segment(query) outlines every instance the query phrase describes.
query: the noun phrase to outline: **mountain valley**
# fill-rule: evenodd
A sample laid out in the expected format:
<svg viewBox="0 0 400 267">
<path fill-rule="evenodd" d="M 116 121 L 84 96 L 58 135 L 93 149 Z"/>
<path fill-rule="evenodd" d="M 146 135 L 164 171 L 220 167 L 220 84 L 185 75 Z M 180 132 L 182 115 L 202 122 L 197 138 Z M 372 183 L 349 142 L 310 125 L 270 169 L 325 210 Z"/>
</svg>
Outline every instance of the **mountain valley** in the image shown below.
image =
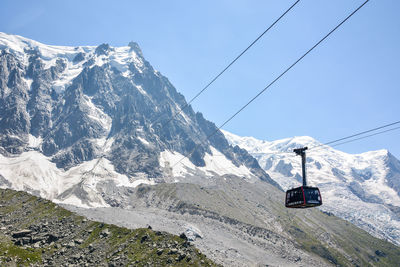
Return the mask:
<svg viewBox="0 0 400 267">
<path fill-rule="evenodd" d="M 362 167 L 352 170 L 345 159 L 334 165 L 337 174 L 309 182 L 319 184 L 326 199 L 321 209 L 289 210 L 284 207 L 284 189 L 296 183 L 299 158 L 293 157 L 293 163 L 282 158 L 258 156 L 257 146 L 245 146 L 241 138 L 218 130 L 216 126 L 190 107 L 180 111 L 187 101 L 160 72 L 154 69 L 145 59 L 138 45 L 133 42 L 124 47 L 112 47 L 108 45 L 71 47 L 47 45 L 19 36 L 0 33 L 0 186 L 8 196 L 21 194 L 25 200 L 29 195 L 6 190 L 23 191 L 33 195 L 30 203 L 41 203 L 39 196 L 89 219 L 132 229 L 151 227 L 153 232 L 142 230 L 152 237 L 157 231 L 182 234 L 211 260 L 224 266 L 336 266 L 395 266 L 400 260 L 400 248 L 396 246 L 397 232 L 398 182 L 398 161 L 392 159 L 392 172 L 386 176 L 391 182 L 385 186 L 374 177 L 381 169 L 367 169 L 369 163 L 357 158 L 353 161 Z M 349 210 L 352 214 L 360 202 L 393 212 L 376 214 L 383 222 L 393 223 L 390 231 L 365 227 L 338 206 L 349 204 L 343 201 L 334 209 L 329 199 L 337 203 L 343 199 L 330 184 L 346 181 L 349 172 L 354 175 L 344 193 L 353 192 L 354 205 Z M 309 160 L 315 168 L 330 174 L 334 171 L 323 160 L 310 155 Z M 311 145 L 300 141 L 280 144 L 272 152 L 289 150 L 300 145 Z M 359 213 L 360 220 L 366 224 L 380 222 L 368 213 Z M 388 153 L 371 153 L 369 158 L 374 162 Z M 322 157 L 327 161 L 340 159 L 334 150 L 328 157 Z M 7 198 L 2 207 L 4 216 L 10 207 Z M 378 199 L 374 188 L 387 197 Z M 21 228 L 29 227 L 20 220 L 17 226 Z M 309 169 L 312 178 L 316 171 Z M 389 221 L 386 216 L 394 216 Z"/>
</svg>

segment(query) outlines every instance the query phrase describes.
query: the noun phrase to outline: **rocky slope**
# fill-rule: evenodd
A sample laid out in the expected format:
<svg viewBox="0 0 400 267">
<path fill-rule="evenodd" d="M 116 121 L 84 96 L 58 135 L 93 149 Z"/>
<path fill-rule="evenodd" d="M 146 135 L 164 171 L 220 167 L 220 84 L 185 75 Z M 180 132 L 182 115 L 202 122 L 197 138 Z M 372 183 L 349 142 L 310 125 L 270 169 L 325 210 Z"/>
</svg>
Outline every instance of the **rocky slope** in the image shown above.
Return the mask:
<svg viewBox="0 0 400 267">
<path fill-rule="evenodd" d="M 130 265 L 139 266 L 217 266 L 192 246 L 183 233 L 180 237 L 163 232 L 155 231 L 148 228 L 132 230 L 111 225 L 88 220 L 81 216 L 76 215 L 46 200 L 32 196 L 26 193 L 0 189 L 0 266 L 7 266 L 23 265 L 38 266 L 126 266 Z"/>
<path fill-rule="evenodd" d="M 307 151 L 307 175 L 309 184 L 319 186 L 324 203 L 320 210 L 326 211 L 345 219 L 364 229 L 375 236 L 386 239 L 398 245 L 400 244 L 400 192 L 399 188 L 400 166 L 400 161 L 386 150 L 373 151 L 355 155 L 345 153 L 324 145 L 314 150 Z M 292 152 L 294 148 L 306 146 L 311 147 L 320 146 L 319 142 L 309 137 L 297 137 L 269 142 L 260 140 L 250 137 L 240 137 L 224 131 L 224 133 L 232 145 L 238 145 L 249 152 L 258 159 L 259 163 L 270 176 L 285 189 L 301 185 L 301 159 Z"/>
<path fill-rule="evenodd" d="M 383 266 L 397 266 L 400 259 L 400 248 L 386 241 L 374 237 L 350 223 L 329 213 L 324 213 L 316 209 L 298 210 L 286 209 L 284 205 L 284 192 L 278 190 L 270 184 L 260 181 L 250 183 L 234 177 L 225 175 L 224 179 L 214 179 L 206 184 L 196 184 L 196 182 L 149 185 L 142 185 L 134 189 L 127 197 L 127 206 L 116 208 L 97 208 L 93 209 L 71 208 L 80 214 L 130 228 L 143 227 L 150 222 L 154 230 L 162 230 L 177 234 L 184 232 L 194 232 L 197 238 L 193 238 L 193 244 L 213 260 L 225 266 Z"/>
</svg>

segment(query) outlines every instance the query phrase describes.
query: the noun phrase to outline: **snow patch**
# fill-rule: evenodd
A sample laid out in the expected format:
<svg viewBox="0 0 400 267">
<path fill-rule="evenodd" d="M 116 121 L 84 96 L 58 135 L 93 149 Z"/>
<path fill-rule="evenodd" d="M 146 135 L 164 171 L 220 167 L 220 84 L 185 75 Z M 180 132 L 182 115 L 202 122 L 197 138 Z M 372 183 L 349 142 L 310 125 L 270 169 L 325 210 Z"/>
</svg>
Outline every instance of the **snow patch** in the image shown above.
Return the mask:
<svg viewBox="0 0 400 267">
<path fill-rule="evenodd" d="M 69 197 L 62 200 L 57 199 L 51 200 L 55 203 L 60 204 L 64 204 L 76 206 L 83 208 L 93 208 L 108 207 L 108 205 L 104 205 L 96 203 L 92 203 L 88 204 L 84 203 L 81 199 L 74 195 L 70 195 Z"/>
<path fill-rule="evenodd" d="M 109 152 L 111 149 L 113 142 L 114 144 L 115 138 L 113 137 L 108 138 L 106 137 L 101 137 L 103 138 L 93 139 L 92 138 L 92 142 L 94 142 L 97 146 L 101 148 L 103 153 Z"/>
<path fill-rule="evenodd" d="M 27 85 L 29 92 L 31 90 L 32 82 L 33 84 L 33 79 L 27 78 L 22 78 L 23 80 Z"/>
<path fill-rule="evenodd" d="M 189 117 L 183 112 L 185 111 L 180 108 L 182 107 L 180 107 L 175 103 L 176 110 L 178 111 L 179 115 L 180 116 L 184 119 L 186 123 L 190 123 L 191 121 Z"/>
<path fill-rule="evenodd" d="M 27 188 L 40 191 L 40 196 L 49 199 L 55 199 L 60 193 L 68 188 L 72 185 L 78 183 L 80 179 L 75 175 L 69 175 L 56 167 L 55 163 L 52 163 L 49 158 L 36 151 L 23 152 L 19 157 L 5 157 L 0 154 L 0 174 L 12 184 L 12 189 L 23 191 Z"/>
<path fill-rule="evenodd" d="M 183 177 L 188 173 L 192 172 L 196 170 L 196 166 L 188 159 L 178 152 L 173 152 L 165 150 L 160 153 L 160 166 L 163 168 L 169 169 L 170 170 L 173 177 Z"/>
<path fill-rule="evenodd" d="M 42 137 L 36 137 L 30 134 L 29 133 L 28 140 L 28 146 L 32 148 L 38 148 L 41 144 L 43 140 Z"/>
<path fill-rule="evenodd" d="M 133 84 L 139 91 L 139 92 L 145 96 L 149 97 L 150 99 L 150 97 L 147 93 L 142 87 L 141 85 L 137 85 Z"/>
<path fill-rule="evenodd" d="M 220 152 L 218 150 L 211 146 L 211 150 L 212 154 L 206 153 L 205 158 L 204 156 L 205 166 L 203 167 L 198 167 L 193 164 L 189 159 L 185 157 L 181 154 L 177 152 L 165 151 L 161 152 L 160 157 L 160 166 L 170 170 L 173 177 L 184 177 L 187 175 L 194 174 L 198 172 L 204 173 L 206 176 L 211 177 L 217 175 L 221 176 L 226 175 L 235 175 L 241 177 L 249 178 L 253 176 L 251 172 L 248 168 L 243 165 L 238 167 L 236 166 Z"/>
<path fill-rule="evenodd" d="M 100 55 L 102 56 L 96 56 L 95 59 L 95 65 L 99 66 L 103 66 L 105 64 L 109 62 L 108 59 L 108 57 L 104 55 Z"/>
<path fill-rule="evenodd" d="M 44 65 L 44 69 L 48 69 L 56 65 L 57 60 L 62 59 L 66 65 L 66 68 L 52 84 L 53 88 L 58 92 L 64 91 L 66 87 L 71 84 L 73 79 L 77 77 L 82 70 L 84 62 L 80 62 L 79 64 L 75 64 L 73 60 L 77 54 L 82 52 L 91 53 L 95 50 L 95 46 L 78 47 L 58 46 L 46 45 L 39 42 L 15 35 L 10 35 L 0 32 L 0 49 L 8 49 L 8 51 L 17 57 L 23 64 L 28 65 L 29 63 L 29 54 L 25 53 L 25 50 L 37 50 L 40 59 Z M 25 81 L 30 88 L 33 80 L 25 78 Z"/>
<path fill-rule="evenodd" d="M 137 138 L 145 145 L 149 146 L 150 144 L 147 140 L 139 136 Z"/>
<path fill-rule="evenodd" d="M 215 173 L 221 176 L 227 174 L 232 174 L 241 177 L 248 177 L 252 176 L 251 172 L 246 166 L 242 165 L 238 167 L 233 164 L 230 160 L 226 158 L 226 156 L 213 147 L 211 146 L 211 150 L 212 154 L 206 153 L 204 159 L 207 166 L 200 168 L 205 170 L 208 173 L 212 175 L 211 173 Z"/>
<path fill-rule="evenodd" d="M 198 238 L 203 238 L 203 235 L 201 231 L 196 227 L 190 224 L 186 225 L 186 228 L 184 232 L 189 241 L 194 241 Z"/>
<path fill-rule="evenodd" d="M 112 119 L 99 108 L 93 104 L 92 100 L 93 99 L 87 96 L 84 96 L 85 103 L 88 108 L 87 116 L 91 119 L 97 122 L 101 125 L 103 129 L 105 129 L 108 134 L 111 129 L 112 123 Z"/>
<path fill-rule="evenodd" d="M 154 182 L 143 178 L 137 179 L 131 178 L 116 172 L 114 167 L 110 161 L 104 158 L 96 159 L 83 163 L 66 171 L 57 168 L 55 164 L 50 161 L 50 159 L 37 151 L 31 151 L 23 153 L 17 157 L 5 157 L 0 154 L 0 174 L 11 184 L 10 188 L 15 190 L 26 191 L 34 194 L 38 194 L 42 197 L 58 203 L 62 203 L 76 205 L 82 207 L 104 207 L 108 206 L 97 191 L 96 187 L 98 183 L 110 181 L 114 182 L 116 186 L 122 186 L 134 188 L 140 184 L 154 184 Z M 67 191 L 77 187 L 83 189 L 87 194 L 88 201 L 83 201 L 79 197 L 72 193 L 62 197 L 60 196 Z M 9 188 L 4 183 L 0 188 Z"/>
<path fill-rule="evenodd" d="M 134 52 L 130 51 L 130 47 L 126 46 L 121 47 L 116 47 L 111 50 L 108 55 L 104 55 L 96 56 L 94 54 L 95 65 L 100 66 L 107 64 L 121 72 L 123 76 L 128 77 L 131 73 L 129 69 L 132 62 L 136 68 L 141 74 L 143 71 L 144 63 L 142 59 Z"/>
<path fill-rule="evenodd" d="M 56 92 L 59 93 L 63 91 L 70 85 L 71 85 L 73 80 L 82 72 L 83 68 L 83 63 L 77 64 L 71 63 L 73 62 L 68 62 L 66 68 L 62 74 L 52 83 L 52 85 Z"/>
</svg>

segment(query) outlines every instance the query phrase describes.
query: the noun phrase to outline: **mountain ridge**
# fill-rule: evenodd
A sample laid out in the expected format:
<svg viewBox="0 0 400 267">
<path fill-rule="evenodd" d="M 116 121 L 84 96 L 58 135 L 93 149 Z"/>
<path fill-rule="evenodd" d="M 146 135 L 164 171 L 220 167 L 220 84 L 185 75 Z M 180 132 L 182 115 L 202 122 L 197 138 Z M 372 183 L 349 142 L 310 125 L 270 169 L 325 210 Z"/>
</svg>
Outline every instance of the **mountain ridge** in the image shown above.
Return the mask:
<svg viewBox="0 0 400 267">
<path fill-rule="evenodd" d="M 180 107 L 187 105 L 185 99 L 161 73 L 155 70 L 144 58 L 139 46 L 133 42 L 124 47 L 112 47 L 108 45 L 71 47 L 46 45 L 22 37 L 0 33 L 0 115 L 0 153 L 5 156 L 3 166 L 11 164 L 10 159 L 19 155 L 23 158 L 42 163 L 37 166 L 46 166 L 37 173 L 51 172 L 57 183 L 65 183 L 58 178 L 79 170 L 83 185 L 76 178 L 74 188 L 68 183 L 68 192 L 58 192 L 61 200 L 73 202 L 77 197 L 86 200 L 80 205 L 108 205 L 97 193 L 95 184 L 108 181 L 120 183 L 124 179 L 124 186 L 136 187 L 139 182 L 150 183 L 175 180 L 184 180 L 186 176 L 210 177 L 233 172 L 246 179 L 260 179 L 278 186 L 258 165 L 257 161 L 244 150 L 230 146 L 222 133 L 217 130 L 215 124 L 205 119 L 202 114 L 193 110 L 190 106 L 180 113 Z M 19 180 L 18 185 L 12 183 L 13 176 L 5 169 L 0 173 L 15 189 L 24 190 L 49 198 L 53 194 L 38 186 L 37 180 L 43 179 L 34 175 L 33 181 Z M 29 177 L 23 170 L 26 166 L 19 165 L 20 176 Z M 213 131 L 217 131 L 211 138 L 206 139 Z M 107 179 L 107 174 L 117 179 Z M 180 161 L 186 155 L 188 160 Z M 212 164 L 219 159 L 219 165 Z"/>
</svg>

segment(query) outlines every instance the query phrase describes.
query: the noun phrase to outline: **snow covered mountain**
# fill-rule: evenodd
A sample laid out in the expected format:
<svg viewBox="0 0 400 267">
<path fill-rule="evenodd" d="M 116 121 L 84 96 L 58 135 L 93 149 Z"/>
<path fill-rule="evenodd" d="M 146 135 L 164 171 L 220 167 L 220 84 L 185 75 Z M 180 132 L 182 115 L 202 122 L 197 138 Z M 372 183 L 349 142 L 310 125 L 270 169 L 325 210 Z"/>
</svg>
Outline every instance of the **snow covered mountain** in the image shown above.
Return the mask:
<svg viewBox="0 0 400 267">
<path fill-rule="evenodd" d="M 132 41 L 127 47 L 112 47 L 108 45 L 71 47 L 45 45 L 19 36 L 0 33 L 0 186 L 29 192 L 55 201 L 83 206 L 109 206 L 111 201 L 104 199 L 104 190 L 113 186 L 117 188 L 134 187 L 141 183 L 175 182 L 194 176 L 200 179 L 206 179 L 227 174 L 232 174 L 252 180 L 260 179 L 274 183 L 246 151 L 230 146 L 221 131 L 207 141 L 208 134 L 216 130 L 215 125 L 203 118 L 202 113 L 195 113 L 191 107 L 187 108 L 168 124 L 165 123 L 186 104 L 184 97 L 176 91 L 172 84 L 146 61 L 138 45 Z M 182 160 L 183 154 L 191 156 Z"/>
<path fill-rule="evenodd" d="M 155 230 L 172 232 L 178 234 L 196 231 L 194 243 L 212 259 L 226 266 L 256 266 L 268 264 L 275 266 L 319 266 L 342 265 L 374 266 L 377 261 L 394 267 L 400 260 L 400 248 L 377 238 L 337 217 L 322 213 L 318 209 L 288 210 L 283 204 L 284 193 L 279 186 L 260 166 L 257 160 L 244 149 L 230 145 L 223 133 L 218 131 L 211 139 L 206 137 L 217 130 L 216 126 L 189 107 L 178 115 L 179 108 L 186 105 L 184 97 L 176 91 L 172 84 L 146 61 L 137 44 L 132 42 L 127 47 L 112 47 L 108 45 L 73 47 L 49 46 L 18 36 L 0 33 L 0 187 L 25 191 L 57 202 L 90 218 L 132 228 L 145 227 L 150 224 Z M 271 173 L 280 175 L 282 181 L 288 178 L 281 173 L 295 172 L 283 162 L 271 162 L 271 168 L 282 171 Z M 382 208 L 392 207 L 394 213 L 397 202 L 375 204 Z M 366 198 L 370 198 L 370 191 L 357 191 Z M 393 189 L 397 186 L 394 172 L 391 180 Z M 176 114 L 175 118 L 166 124 Z"/>
<path fill-rule="evenodd" d="M 322 195 L 323 203 L 320 209 L 345 219 L 353 223 L 377 237 L 389 240 L 400 246 L 400 162 L 386 150 L 373 151 L 354 155 L 345 153 L 327 146 L 322 146 L 311 150 L 307 151 L 307 162 L 306 167 L 308 184 L 319 187 Z M 256 139 L 252 137 L 240 137 L 229 132 L 223 131 L 229 142 L 233 145 L 237 145 L 246 150 L 258 160 L 261 166 L 284 190 L 302 185 L 301 172 L 301 158 L 293 153 L 293 149 L 306 146 L 311 147 L 320 146 L 319 142 L 310 137 L 295 137 L 270 142 Z"/>
</svg>

